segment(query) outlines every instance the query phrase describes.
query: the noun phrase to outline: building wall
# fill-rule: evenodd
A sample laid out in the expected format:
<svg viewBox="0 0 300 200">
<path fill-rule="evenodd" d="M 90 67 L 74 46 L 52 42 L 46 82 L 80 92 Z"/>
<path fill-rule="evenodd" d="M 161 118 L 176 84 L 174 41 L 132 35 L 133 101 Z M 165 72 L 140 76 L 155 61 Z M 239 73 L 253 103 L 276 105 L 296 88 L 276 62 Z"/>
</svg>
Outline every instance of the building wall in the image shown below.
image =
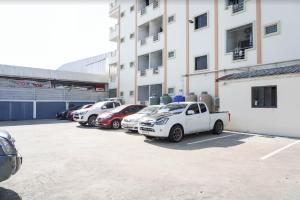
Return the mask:
<svg viewBox="0 0 300 200">
<path fill-rule="evenodd" d="M 124 38 L 124 42 L 120 44 L 120 55 L 119 59 L 120 65 L 122 65 L 125 67 L 123 69 L 119 69 L 120 71 L 120 84 L 119 93 L 123 92 L 123 97 L 126 103 L 134 103 L 134 96 L 130 96 L 130 91 L 134 91 L 134 82 L 135 78 L 134 67 L 130 67 L 130 62 L 135 62 L 135 39 L 136 35 L 134 35 L 134 38 L 130 39 L 130 34 L 135 34 L 135 7 L 134 11 L 130 11 L 130 6 L 135 6 L 135 0 L 131 0 L 129 1 L 123 1 L 120 5 L 120 13 L 124 12 L 124 17 L 120 17 L 120 39 Z"/>
<path fill-rule="evenodd" d="M 75 72 L 84 73 L 96 74 L 100 75 L 100 74 L 104 75 L 108 73 L 108 64 L 107 59 L 109 56 L 109 55 L 107 52 L 106 54 L 102 54 L 100 55 L 87 58 L 65 64 L 61 66 L 56 70 L 65 71 Z"/>
<path fill-rule="evenodd" d="M 220 109 L 230 111 L 231 115 L 231 121 L 227 129 L 231 130 L 264 134 L 277 135 L 295 137 L 299 137 L 300 131 L 299 117 L 300 101 L 300 93 L 295 91 L 299 91 L 300 79 L 300 75 L 281 75 L 283 76 L 268 77 L 249 79 L 245 79 L 230 81 L 224 81 L 220 82 L 220 98 L 221 100 Z M 272 85 L 277 85 L 277 108 L 252 108 L 251 103 L 251 87 L 256 86 L 269 86 Z"/>
<path fill-rule="evenodd" d="M 300 42 L 297 35 L 300 35 L 299 22 L 299 12 L 300 4 L 298 1 L 282 2 L 276 2 L 264 0 L 245 0 L 244 9 L 234 14 L 232 6 L 226 6 L 226 0 L 212 1 L 214 0 L 188 0 L 182 1 L 160 0 L 158 8 L 154 10 L 151 6 L 147 7 L 144 15 L 140 15 L 139 4 L 144 0 L 137 0 L 138 4 L 135 7 L 137 14 L 137 23 L 133 15 L 129 15 L 129 4 L 133 5 L 135 1 L 119 1 L 120 7 L 120 12 L 125 11 L 125 17 L 121 21 L 121 32 L 120 37 L 125 37 L 125 43 L 121 44 L 120 53 L 120 64 L 125 63 L 125 70 L 121 70 L 120 77 L 120 90 L 124 90 L 124 97 L 126 102 L 132 102 L 132 98 L 126 96 L 129 90 L 134 90 L 135 85 L 131 83 L 136 79 L 137 86 L 156 84 L 163 84 L 164 89 L 175 88 L 175 94 L 186 94 L 193 92 L 198 95 L 205 91 L 214 97 L 218 96 L 218 91 L 223 89 L 215 82 L 217 77 L 247 69 L 265 67 L 265 64 L 280 62 L 288 61 L 300 58 L 298 49 Z M 147 70 L 146 76 L 141 77 L 139 73 L 135 74 L 134 70 L 126 70 L 127 58 L 132 58 L 135 53 L 135 48 L 134 41 L 128 39 L 129 35 L 135 28 L 135 23 L 140 26 L 150 22 L 157 17 L 162 17 L 166 25 L 159 41 L 155 43 L 151 42 L 151 38 L 147 38 L 146 45 L 141 46 L 139 39 L 136 40 L 137 52 L 137 56 L 152 52 L 158 50 L 163 50 L 163 66 L 159 70 L 159 74 L 153 75 L 151 69 Z M 226 53 L 227 41 L 227 31 L 247 24 L 252 24 L 253 47 L 246 50 L 245 59 L 233 60 L 233 52 Z M 208 26 L 199 30 L 194 30 L 194 23 L 188 23 L 188 19 L 194 21 L 195 17 L 207 12 L 208 16 Z M 195 71 L 195 56 L 208 55 L 208 69 Z M 274 34 L 270 36 L 264 36 L 264 27 L 275 22 L 279 22 L 280 28 L 279 34 Z M 172 15 L 175 15 L 175 21 L 171 23 L 167 23 L 167 18 Z M 168 59 L 168 52 L 175 51 L 175 58 Z M 142 36 L 136 34 L 137 39 Z"/>
</svg>

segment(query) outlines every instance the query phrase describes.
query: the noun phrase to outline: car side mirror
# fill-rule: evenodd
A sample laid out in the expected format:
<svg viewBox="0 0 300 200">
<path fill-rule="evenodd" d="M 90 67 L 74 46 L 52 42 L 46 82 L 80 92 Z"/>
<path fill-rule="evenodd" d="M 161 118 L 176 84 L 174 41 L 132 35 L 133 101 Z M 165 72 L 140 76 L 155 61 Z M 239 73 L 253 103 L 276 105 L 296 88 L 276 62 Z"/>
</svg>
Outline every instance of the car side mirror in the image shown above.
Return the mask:
<svg viewBox="0 0 300 200">
<path fill-rule="evenodd" d="M 195 114 L 194 110 L 188 110 L 187 113 L 187 115 L 194 115 Z"/>
<path fill-rule="evenodd" d="M 102 106 L 102 109 L 107 109 L 107 106 Z"/>
</svg>

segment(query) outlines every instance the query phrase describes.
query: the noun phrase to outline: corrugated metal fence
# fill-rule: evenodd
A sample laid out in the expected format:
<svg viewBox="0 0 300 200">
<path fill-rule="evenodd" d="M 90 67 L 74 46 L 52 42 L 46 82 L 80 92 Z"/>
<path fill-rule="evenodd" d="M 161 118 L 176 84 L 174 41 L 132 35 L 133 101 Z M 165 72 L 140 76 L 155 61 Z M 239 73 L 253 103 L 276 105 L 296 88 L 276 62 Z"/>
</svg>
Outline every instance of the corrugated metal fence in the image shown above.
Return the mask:
<svg viewBox="0 0 300 200">
<path fill-rule="evenodd" d="M 47 89 L 25 88 L 16 88 L 0 87 L 0 121 L 16 120 L 37 119 L 44 119 L 55 118 L 55 113 L 56 113 L 68 108 L 69 105 L 80 105 L 88 103 L 96 102 L 108 97 L 108 92 L 84 91 L 79 90 L 57 89 Z"/>
</svg>

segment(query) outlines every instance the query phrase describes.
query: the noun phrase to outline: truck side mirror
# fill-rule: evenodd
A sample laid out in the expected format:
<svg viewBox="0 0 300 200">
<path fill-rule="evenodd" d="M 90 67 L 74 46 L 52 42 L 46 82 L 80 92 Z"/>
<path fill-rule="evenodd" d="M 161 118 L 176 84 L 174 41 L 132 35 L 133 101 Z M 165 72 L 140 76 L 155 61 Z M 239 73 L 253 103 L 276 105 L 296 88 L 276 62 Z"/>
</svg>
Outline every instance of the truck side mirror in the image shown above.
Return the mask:
<svg viewBox="0 0 300 200">
<path fill-rule="evenodd" d="M 194 110 L 188 110 L 187 113 L 187 115 L 194 115 L 195 114 Z"/>
</svg>

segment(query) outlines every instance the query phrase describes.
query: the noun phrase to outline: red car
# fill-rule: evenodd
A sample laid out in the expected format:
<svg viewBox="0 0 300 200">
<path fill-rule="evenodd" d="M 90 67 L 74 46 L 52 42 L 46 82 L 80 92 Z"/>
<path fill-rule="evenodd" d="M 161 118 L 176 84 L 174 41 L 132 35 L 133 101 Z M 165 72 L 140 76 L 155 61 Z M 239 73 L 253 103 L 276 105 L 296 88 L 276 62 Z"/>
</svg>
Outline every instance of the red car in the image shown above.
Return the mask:
<svg viewBox="0 0 300 200">
<path fill-rule="evenodd" d="M 111 111 L 103 113 L 104 114 L 99 115 L 96 122 L 99 128 L 108 128 L 119 129 L 121 126 L 121 122 L 123 118 L 129 115 L 136 113 L 147 106 L 143 105 L 122 105 Z"/>
</svg>

